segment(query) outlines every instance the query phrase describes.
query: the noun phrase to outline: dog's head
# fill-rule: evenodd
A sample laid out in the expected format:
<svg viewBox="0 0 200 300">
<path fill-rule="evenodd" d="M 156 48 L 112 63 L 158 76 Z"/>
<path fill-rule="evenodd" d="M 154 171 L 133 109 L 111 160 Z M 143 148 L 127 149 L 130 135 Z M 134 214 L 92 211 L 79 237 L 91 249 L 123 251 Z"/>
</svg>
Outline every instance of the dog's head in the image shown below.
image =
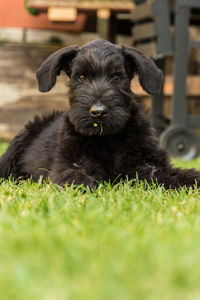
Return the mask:
<svg viewBox="0 0 200 300">
<path fill-rule="evenodd" d="M 109 135 L 117 132 L 124 127 L 130 116 L 130 104 L 132 97 L 132 93 L 130 87 L 130 82 L 136 72 L 137 73 L 141 84 L 144 90 L 150 94 L 155 94 L 159 92 L 161 87 L 163 78 L 162 71 L 158 69 L 152 60 L 139 51 L 129 46 L 117 46 L 100 38 L 87 44 L 80 48 L 77 46 L 72 46 L 66 47 L 54 53 L 46 59 L 40 68 L 36 72 L 40 91 L 45 92 L 49 91 L 56 84 L 56 78 L 62 70 L 70 77 L 69 88 L 69 102 L 70 104 L 69 117 L 75 128 L 79 132 L 85 135 Z"/>
</svg>

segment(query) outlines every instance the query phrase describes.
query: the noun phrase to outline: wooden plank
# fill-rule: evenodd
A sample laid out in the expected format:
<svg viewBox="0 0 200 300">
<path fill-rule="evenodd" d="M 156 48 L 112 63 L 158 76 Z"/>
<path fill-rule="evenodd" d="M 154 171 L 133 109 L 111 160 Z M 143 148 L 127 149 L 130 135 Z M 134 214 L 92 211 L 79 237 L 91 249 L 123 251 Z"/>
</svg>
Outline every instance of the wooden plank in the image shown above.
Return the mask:
<svg viewBox="0 0 200 300">
<path fill-rule="evenodd" d="M 187 77 L 187 95 L 190 96 L 199 97 L 200 95 L 200 83 L 199 85 L 200 79 L 200 75 L 192 75 Z M 173 83 L 173 76 L 167 75 L 169 76 L 165 76 L 164 87 L 164 96 L 172 96 L 174 92 Z M 139 83 L 137 76 L 132 80 L 131 86 L 132 90 L 138 95 L 139 95 L 143 96 L 148 95 L 142 88 Z"/>
<path fill-rule="evenodd" d="M 138 5 L 133 10 L 131 14 L 131 19 L 135 22 L 148 17 L 154 18 L 154 15 L 152 9 L 152 1 L 148 1 L 150 2 L 144 4 Z"/>
<path fill-rule="evenodd" d="M 134 26 L 132 32 L 134 41 L 138 40 L 142 40 L 142 39 L 155 37 L 156 33 L 155 34 L 154 22 L 150 22 L 152 23 L 138 24 Z"/>
<path fill-rule="evenodd" d="M 151 57 L 155 57 L 157 53 L 157 49 L 156 42 L 149 42 L 147 43 L 139 44 L 135 46 L 137 49 L 143 52 L 147 55 Z"/>
<path fill-rule="evenodd" d="M 127 11 L 131 10 L 135 7 L 134 3 L 130 0 L 125 0 L 105 1 L 82 1 L 62 0 L 58 0 L 60 1 L 54 0 L 28 0 L 27 3 L 28 7 L 34 7 L 32 8 L 42 9 L 47 8 L 53 6 L 64 7 L 62 6 L 74 7 L 81 10 L 98 10 L 96 9 L 106 8 L 115 11 Z"/>
<path fill-rule="evenodd" d="M 119 20 L 131 20 L 131 13 L 120 13 L 116 14 L 116 19 Z"/>
<path fill-rule="evenodd" d="M 188 76 L 187 79 L 187 95 L 198 96 L 200 96 L 200 76 Z"/>
<path fill-rule="evenodd" d="M 57 21 L 72 22 L 76 21 L 77 17 L 77 12 L 76 8 L 70 7 L 72 8 L 66 7 L 50 7 L 49 9 L 48 7 L 48 11 L 47 15 L 49 20 L 52 21 Z"/>
</svg>

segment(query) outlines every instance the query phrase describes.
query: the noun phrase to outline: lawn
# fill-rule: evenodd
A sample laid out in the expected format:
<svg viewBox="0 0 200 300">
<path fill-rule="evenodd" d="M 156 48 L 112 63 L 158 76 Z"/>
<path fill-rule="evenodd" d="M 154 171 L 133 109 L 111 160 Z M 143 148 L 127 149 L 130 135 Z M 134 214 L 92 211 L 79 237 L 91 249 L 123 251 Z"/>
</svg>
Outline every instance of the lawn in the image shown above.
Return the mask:
<svg viewBox="0 0 200 300">
<path fill-rule="evenodd" d="M 93 192 L 69 188 L 64 190 L 50 184 L 23 182 L 17 185 L 13 181 L 0 183 L 0 300 L 31 300 L 124 300 L 128 299 L 145 300 L 183 300 L 187 299 L 200 300 L 200 196 L 197 190 L 166 191 L 161 187 L 149 187 L 141 183 L 131 187 L 129 182 L 112 187 L 109 183 L 102 185 Z M 200 159 L 187 163 L 175 161 L 174 164 L 188 167 L 193 166 L 200 169 Z M 0 143 L 1 152 L 5 150 L 7 143 Z"/>
</svg>

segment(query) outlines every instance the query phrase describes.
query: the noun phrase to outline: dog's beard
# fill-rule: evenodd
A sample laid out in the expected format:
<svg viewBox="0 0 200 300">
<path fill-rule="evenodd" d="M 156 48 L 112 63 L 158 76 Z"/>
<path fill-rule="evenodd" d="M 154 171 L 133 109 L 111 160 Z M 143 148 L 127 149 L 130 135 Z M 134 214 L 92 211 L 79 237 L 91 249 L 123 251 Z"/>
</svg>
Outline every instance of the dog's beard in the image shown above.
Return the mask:
<svg viewBox="0 0 200 300">
<path fill-rule="evenodd" d="M 115 107 L 110 110 L 107 115 L 99 118 L 94 118 L 90 116 L 88 107 L 81 106 L 77 103 L 72 106 L 69 111 L 69 121 L 73 124 L 76 131 L 84 135 L 91 136 L 102 136 L 113 135 L 117 133 L 124 128 L 126 123 L 130 117 L 128 110 L 124 107 L 124 108 L 119 107 Z"/>
</svg>

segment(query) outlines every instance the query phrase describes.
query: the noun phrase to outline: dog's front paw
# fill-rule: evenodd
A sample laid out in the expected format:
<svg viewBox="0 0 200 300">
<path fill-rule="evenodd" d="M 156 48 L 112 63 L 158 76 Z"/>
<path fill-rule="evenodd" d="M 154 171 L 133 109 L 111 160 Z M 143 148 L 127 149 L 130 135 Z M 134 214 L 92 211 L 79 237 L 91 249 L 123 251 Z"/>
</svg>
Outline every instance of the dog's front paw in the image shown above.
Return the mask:
<svg viewBox="0 0 200 300">
<path fill-rule="evenodd" d="M 64 187 L 66 185 L 83 185 L 90 188 L 90 190 L 93 190 L 95 186 L 96 182 L 95 178 L 91 176 L 89 176 L 82 171 L 74 170 L 66 170 L 63 174 L 59 174 L 50 176 L 50 179 L 55 183 L 59 185 Z"/>
<path fill-rule="evenodd" d="M 95 178 L 87 175 L 86 174 L 79 171 L 72 171 L 74 172 L 70 172 L 66 179 L 65 184 L 72 185 L 83 185 L 90 188 L 90 190 L 93 190 L 95 186 L 96 181 Z"/>
</svg>

